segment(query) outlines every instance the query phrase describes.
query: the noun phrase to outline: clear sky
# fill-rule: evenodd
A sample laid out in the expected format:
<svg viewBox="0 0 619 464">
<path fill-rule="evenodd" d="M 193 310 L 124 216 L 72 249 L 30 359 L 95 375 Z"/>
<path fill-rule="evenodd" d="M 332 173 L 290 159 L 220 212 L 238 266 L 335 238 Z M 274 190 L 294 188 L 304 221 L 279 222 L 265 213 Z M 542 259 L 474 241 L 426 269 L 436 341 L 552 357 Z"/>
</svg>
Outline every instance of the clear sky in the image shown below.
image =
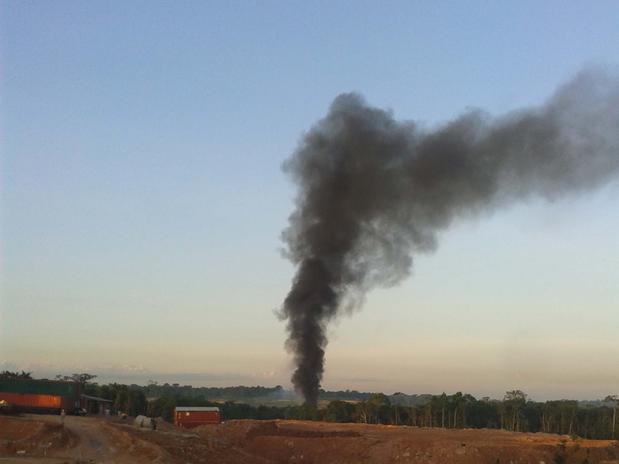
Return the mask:
<svg viewBox="0 0 619 464">
<path fill-rule="evenodd" d="M 372 105 L 392 109 L 397 117 L 435 124 L 474 106 L 495 114 L 542 102 L 557 86 L 587 64 L 619 65 L 619 3 L 614 1 L 413 2 L 275 1 L 168 2 L 146 1 L 11 1 L 0 3 L 2 166 L 0 368 L 35 370 L 35 376 L 88 370 L 105 380 L 176 381 L 198 385 L 258 384 L 290 386 L 291 361 L 284 350 L 285 326 L 274 314 L 287 292 L 294 269 L 281 255 L 279 236 L 293 207 L 294 187 L 280 169 L 301 137 L 339 92 L 360 91 Z M 417 393 L 463 392 L 500 397 L 505 390 L 519 388 L 538 398 L 596 398 L 619 390 L 619 186 L 617 182 L 591 194 L 550 203 L 521 204 L 473 222 L 461 222 L 443 234 L 438 252 L 416 258 L 414 276 L 396 288 L 371 292 L 362 310 L 332 325 L 324 388 Z"/>
</svg>

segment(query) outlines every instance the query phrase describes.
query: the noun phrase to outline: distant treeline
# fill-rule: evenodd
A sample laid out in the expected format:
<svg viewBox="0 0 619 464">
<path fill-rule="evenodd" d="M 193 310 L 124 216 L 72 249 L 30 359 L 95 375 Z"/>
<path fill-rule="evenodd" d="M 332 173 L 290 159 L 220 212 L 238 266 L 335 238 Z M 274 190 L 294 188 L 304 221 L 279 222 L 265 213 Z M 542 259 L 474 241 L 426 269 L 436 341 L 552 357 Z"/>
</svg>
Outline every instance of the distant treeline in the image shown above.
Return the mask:
<svg viewBox="0 0 619 464">
<path fill-rule="evenodd" d="M 191 398 L 205 397 L 215 399 L 221 399 L 239 401 L 250 400 L 259 398 L 277 400 L 290 398 L 290 392 L 285 391 L 282 386 L 269 387 L 257 386 L 210 387 L 194 387 L 187 385 L 181 385 L 177 383 L 169 384 L 170 383 L 159 384 L 152 382 L 145 386 L 131 385 L 131 387 L 143 391 L 147 397 L 176 396 Z"/>
<path fill-rule="evenodd" d="M 74 374 L 70 376 L 57 376 L 58 379 L 80 382 L 87 394 L 112 400 L 112 409 L 132 415 L 144 414 L 171 420 L 175 406 L 219 406 L 224 420 L 241 419 L 292 419 L 431 427 L 454 428 L 490 428 L 514 431 L 564 434 L 596 439 L 612 439 L 618 437 L 617 417 L 619 408 L 619 397 L 611 396 L 595 401 L 556 400 L 543 402 L 532 401 L 520 390 L 507 391 L 502 400 L 486 398 L 477 399 L 471 395 L 458 392 L 452 395 L 407 395 L 399 393 L 388 396 L 381 393 L 362 393 L 355 391 L 321 392 L 320 399 L 329 402 L 323 407 L 318 408 L 281 401 L 294 399 L 294 395 L 280 387 L 197 387 L 151 383 L 146 386 L 116 384 L 98 384 L 91 381 L 97 376 L 89 374 Z M 0 379 L 31 379 L 30 373 L 2 371 Z M 257 399 L 275 401 L 254 405 L 247 402 Z"/>
<path fill-rule="evenodd" d="M 458 393 L 451 395 L 406 395 L 399 393 L 388 396 L 381 393 L 337 392 L 324 392 L 322 398 L 333 398 L 325 407 L 317 408 L 306 405 L 253 405 L 228 398 L 260 398 L 287 395 L 282 387 L 256 387 L 194 388 L 186 386 L 165 385 L 131 386 L 115 384 L 106 385 L 88 384 L 86 388 L 88 393 L 113 400 L 115 408 L 133 415 L 142 414 L 171 420 L 175 406 L 219 406 L 224 420 L 241 419 L 281 419 L 320 420 L 329 422 L 383 424 L 428 427 L 457 428 L 488 428 L 527 432 L 541 432 L 563 434 L 595 439 L 609 439 L 617 437 L 617 411 L 619 407 L 619 398 L 611 395 L 603 400 L 579 403 L 573 400 L 559 400 L 540 402 L 529 400 L 526 394 L 518 390 L 507 392 L 502 400 L 486 398 L 478 399 L 468 394 Z M 227 397 L 226 401 L 212 401 Z M 204 395 L 204 391 L 210 392 L 211 396 Z"/>
<path fill-rule="evenodd" d="M 519 391 L 507 392 L 503 400 L 477 399 L 467 394 L 442 395 L 432 396 L 425 405 L 405 406 L 391 402 L 388 396 L 378 393 L 369 395 L 366 400 L 357 402 L 335 400 L 330 402 L 323 408 L 315 408 L 304 405 L 292 405 L 283 407 L 262 405 L 256 406 L 228 401 L 222 404 L 213 403 L 204 398 L 161 397 L 148 403 L 148 414 L 170 419 L 175 405 L 220 406 L 224 419 L 285 419 L 318 420 L 344 423 L 348 422 L 450 428 L 499 428 L 512 431 L 557 433 L 596 439 L 608 439 L 616 437 L 617 401 L 613 399 L 594 407 L 579 407 L 578 401 L 566 400 L 539 402 L 527 400 L 526 395 Z"/>
<path fill-rule="evenodd" d="M 209 387 L 194 387 L 175 383 L 171 384 L 167 383 L 161 384 L 150 382 L 147 386 L 131 385 L 130 388 L 142 390 L 148 398 L 167 396 L 178 396 L 188 398 L 209 398 L 213 400 L 242 401 L 253 401 L 258 400 L 263 403 L 275 402 L 284 400 L 293 401 L 298 399 L 293 392 L 285 390 L 282 386 L 269 387 L 257 386 Z M 319 400 L 326 401 L 340 400 L 345 401 L 366 401 L 372 393 L 360 392 L 355 390 L 333 391 L 327 391 L 320 389 Z M 389 396 L 392 403 L 403 405 L 421 405 L 430 401 L 432 395 L 409 395 L 402 393 L 397 393 Z"/>
</svg>

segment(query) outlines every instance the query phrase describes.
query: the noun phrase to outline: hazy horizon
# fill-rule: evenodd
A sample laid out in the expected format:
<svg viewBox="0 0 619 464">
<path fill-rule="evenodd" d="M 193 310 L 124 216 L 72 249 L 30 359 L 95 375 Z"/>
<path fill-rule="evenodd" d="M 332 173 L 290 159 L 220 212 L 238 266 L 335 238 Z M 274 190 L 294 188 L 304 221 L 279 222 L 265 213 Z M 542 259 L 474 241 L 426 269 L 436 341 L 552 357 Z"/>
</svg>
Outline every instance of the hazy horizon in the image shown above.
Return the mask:
<svg viewBox="0 0 619 464">
<path fill-rule="evenodd" d="M 332 99 L 341 92 L 358 91 L 374 106 L 391 109 L 396 117 L 433 127 L 474 106 L 496 115 L 542 103 L 561 84 L 588 65 L 619 67 L 619 4 L 612 2 L 533 2 L 452 4 L 448 2 L 339 3 L 185 3 L 173 6 L 164 2 L 4 2 L 0 7 L 1 230 L 0 369 L 33 371 L 36 376 L 89 372 L 100 375 L 98 380 L 185 378 L 218 386 L 238 384 L 291 386 L 292 362 L 283 345 L 288 334 L 276 314 L 288 292 L 295 268 L 281 255 L 280 235 L 293 209 L 295 188 L 280 169 L 305 132 L 326 112 Z M 456 224 L 442 234 L 438 252 L 417 257 L 412 276 L 397 287 L 370 292 L 362 309 L 331 326 L 323 389 L 417 393 L 467 392 L 477 396 L 502 397 L 505 390 L 520 389 L 536 399 L 595 399 L 618 393 L 619 319 L 619 184 L 616 180 L 597 191 L 552 202 L 534 201 Z"/>
<path fill-rule="evenodd" d="M 59 375 L 71 375 L 77 373 L 90 373 L 96 375 L 92 382 L 100 384 L 116 383 L 141 385 L 145 386 L 153 382 L 160 385 L 165 384 L 198 387 L 212 387 L 259 386 L 268 387 L 283 386 L 289 393 L 294 391 L 290 385 L 286 385 L 286 377 L 283 382 L 277 382 L 274 373 L 263 373 L 252 375 L 229 373 L 214 374 L 205 372 L 161 372 L 153 371 L 137 366 L 108 367 L 91 369 L 87 366 L 79 366 L 75 369 L 56 369 L 52 366 L 44 366 L 28 364 L 20 365 L 9 363 L 0 364 L 0 370 L 19 371 L 24 370 L 31 373 L 34 378 L 53 380 Z M 425 394 L 438 395 L 445 393 L 449 395 L 459 392 L 471 394 L 478 399 L 486 397 L 501 400 L 508 390 L 521 389 L 517 386 L 508 387 L 504 390 L 485 390 L 475 386 L 473 390 L 458 388 L 452 389 L 410 390 L 393 388 L 381 389 L 380 385 L 385 385 L 380 378 L 368 379 L 357 378 L 351 379 L 335 379 L 331 387 L 323 385 L 324 391 L 356 391 L 364 393 L 384 393 L 388 395 L 399 393 L 410 395 L 421 395 Z M 530 400 L 541 401 L 565 399 L 583 401 L 590 401 L 602 400 L 609 395 L 604 392 L 585 394 L 561 394 L 559 390 L 550 391 L 530 390 L 522 390 Z M 348 380 L 359 385 L 366 385 L 367 388 L 351 388 L 346 386 Z M 301 396 L 297 394 L 298 402 L 304 401 Z"/>
</svg>

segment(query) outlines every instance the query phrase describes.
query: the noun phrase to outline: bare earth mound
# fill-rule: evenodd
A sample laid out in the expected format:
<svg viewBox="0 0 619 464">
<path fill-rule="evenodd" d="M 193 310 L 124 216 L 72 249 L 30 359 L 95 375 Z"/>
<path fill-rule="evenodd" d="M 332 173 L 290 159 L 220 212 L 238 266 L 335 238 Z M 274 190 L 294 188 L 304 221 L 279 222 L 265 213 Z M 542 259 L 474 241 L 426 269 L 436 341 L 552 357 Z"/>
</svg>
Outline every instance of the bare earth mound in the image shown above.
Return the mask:
<svg viewBox="0 0 619 464">
<path fill-rule="evenodd" d="M 13 417 L 0 416 L 0 462 L 43 463 L 135 463 L 168 462 L 160 459 L 163 451 L 142 440 L 137 440 L 115 428 L 110 419 L 66 416 L 64 425 L 61 425 L 59 416 L 39 415 L 26 415 Z"/>
<path fill-rule="evenodd" d="M 15 455 L 19 456 L 32 455 L 46 455 L 53 452 L 74 447 L 76 444 L 76 437 L 68 430 L 61 426 L 59 422 L 55 423 L 39 420 L 24 420 L 18 417 L 4 417 L 0 416 L 0 455 Z"/>
<path fill-rule="evenodd" d="M 323 464 L 336 463 L 450 463 L 476 464 L 483 463 L 553 463 L 557 462 L 574 463 L 619 463 L 619 443 L 615 441 L 573 440 L 566 436 L 516 433 L 496 430 L 448 430 L 444 429 L 355 424 L 342 424 L 296 421 L 231 421 L 216 428 L 201 428 L 198 432 L 204 437 L 220 440 L 273 463 L 296 462 Z"/>
<path fill-rule="evenodd" d="M 114 419 L 67 417 L 65 427 L 61 427 L 56 416 L 27 416 L 19 418 L 0 417 L 0 457 L 0 462 L 43 463 L 73 463 L 94 462 L 127 463 L 154 462 L 176 464 L 201 463 L 232 464 L 275 464 L 279 463 L 338 464 L 366 464 L 407 463 L 440 464 L 448 463 L 475 464 L 566 463 L 573 464 L 593 463 L 619 464 L 619 443 L 615 441 L 572 439 L 566 436 L 517 433 L 495 430 L 460 430 L 356 424 L 340 424 L 299 421 L 229 421 L 221 425 L 201 427 L 188 431 L 164 423 L 156 431 L 141 429 Z"/>
</svg>

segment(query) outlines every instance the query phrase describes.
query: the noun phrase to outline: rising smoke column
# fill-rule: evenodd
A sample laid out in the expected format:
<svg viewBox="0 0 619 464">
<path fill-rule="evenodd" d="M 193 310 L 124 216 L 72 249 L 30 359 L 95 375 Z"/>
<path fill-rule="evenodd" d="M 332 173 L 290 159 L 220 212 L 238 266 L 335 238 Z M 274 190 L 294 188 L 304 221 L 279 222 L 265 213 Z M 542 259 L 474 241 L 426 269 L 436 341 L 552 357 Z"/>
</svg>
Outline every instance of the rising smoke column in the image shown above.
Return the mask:
<svg viewBox="0 0 619 464">
<path fill-rule="evenodd" d="M 479 111 L 468 112 L 434 130 L 424 130 L 413 123 L 396 121 L 390 112 L 368 106 L 358 94 L 341 94 L 334 100 L 326 117 L 318 122 L 303 138 L 297 150 L 283 166 L 299 186 L 296 207 L 283 234 L 288 256 L 298 268 L 282 309 L 289 333 L 287 347 L 293 354 L 296 368 L 291 381 L 309 404 L 316 404 L 324 368 L 327 324 L 346 308 L 360 304 L 366 291 L 373 287 L 395 285 L 409 274 L 415 253 L 433 251 L 437 245 L 437 234 L 457 219 L 471 217 L 517 201 L 533 197 L 554 198 L 599 187 L 619 173 L 619 79 L 610 73 L 598 70 L 582 72 L 558 90 L 544 105 L 495 118 Z"/>
</svg>

